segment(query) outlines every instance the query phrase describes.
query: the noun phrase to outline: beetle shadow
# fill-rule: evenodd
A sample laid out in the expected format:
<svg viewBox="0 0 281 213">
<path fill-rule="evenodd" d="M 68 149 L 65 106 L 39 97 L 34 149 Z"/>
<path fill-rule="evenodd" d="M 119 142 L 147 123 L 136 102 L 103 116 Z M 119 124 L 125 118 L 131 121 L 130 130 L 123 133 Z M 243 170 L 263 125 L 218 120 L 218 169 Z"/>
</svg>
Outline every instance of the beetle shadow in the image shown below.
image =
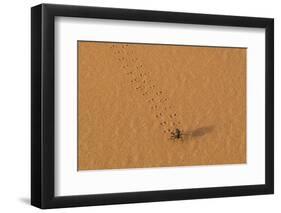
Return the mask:
<svg viewBox="0 0 281 213">
<path fill-rule="evenodd" d="M 187 137 L 189 139 L 194 138 L 198 138 L 204 136 L 209 133 L 211 133 L 214 129 L 215 127 L 212 125 L 208 126 L 201 127 L 193 130 L 183 132 L 183 135 Z"/>
</svg>

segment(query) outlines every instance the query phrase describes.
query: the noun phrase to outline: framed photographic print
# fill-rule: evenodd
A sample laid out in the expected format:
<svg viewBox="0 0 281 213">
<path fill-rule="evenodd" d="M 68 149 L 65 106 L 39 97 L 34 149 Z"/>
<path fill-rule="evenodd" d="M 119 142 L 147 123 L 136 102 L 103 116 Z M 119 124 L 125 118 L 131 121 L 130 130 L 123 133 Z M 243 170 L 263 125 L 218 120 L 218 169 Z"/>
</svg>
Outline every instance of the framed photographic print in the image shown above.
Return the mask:
<svg viewBox="0 0 281 213">
<path fill-rule="evenodd" d="M 31 8 L 32 63 L 31 68 L 32 111 L 31 168 L 31 204 L 41 208 L 51 208 L 162 201 L 267 194 L 272 194 L 274 190 L 274 153 L 273 149 L 274 129 L 274 20 L 269 18 L 246 17 L 109 8 L 44 4 Z"/>
</svg>

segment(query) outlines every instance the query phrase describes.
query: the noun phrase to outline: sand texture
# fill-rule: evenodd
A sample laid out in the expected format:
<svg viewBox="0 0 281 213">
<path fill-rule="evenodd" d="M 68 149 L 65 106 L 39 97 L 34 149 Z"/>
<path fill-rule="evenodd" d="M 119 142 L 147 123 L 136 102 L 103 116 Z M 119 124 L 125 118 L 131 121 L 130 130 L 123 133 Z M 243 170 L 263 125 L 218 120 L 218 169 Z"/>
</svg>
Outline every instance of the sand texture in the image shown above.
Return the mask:
<svg viewBox="0 0 281 213">
<path fill-rule="evenodd" d="M 115 169 L 124 168 L 165 167 L 182 166 L 246 163 L 246 58 L 247 48 L 226 48 L 171 45 L 141 44 L 134 44 L 78 41 L 78 170 Z M 175 129 L 181 132 L 175 137 Z"/>
</svg>

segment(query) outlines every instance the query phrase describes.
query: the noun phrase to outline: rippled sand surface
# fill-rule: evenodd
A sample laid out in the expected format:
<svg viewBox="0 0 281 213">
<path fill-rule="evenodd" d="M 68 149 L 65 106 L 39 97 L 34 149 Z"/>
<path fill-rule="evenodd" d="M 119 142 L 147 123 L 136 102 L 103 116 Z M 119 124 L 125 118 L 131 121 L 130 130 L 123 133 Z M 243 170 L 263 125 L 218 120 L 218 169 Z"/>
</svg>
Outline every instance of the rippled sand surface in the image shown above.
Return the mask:
<svg viewBox="0 0 281 213">
<path fill-rule="evenodd" d="M 246 163 L 246 48 L 229 48 L 139 44 L 93 42 L 79 41 L 78 47 L 78 170 L 84 170 L 180 166 Z M 176 128 L 179 134 L 175 136 Z"/>
</svg>

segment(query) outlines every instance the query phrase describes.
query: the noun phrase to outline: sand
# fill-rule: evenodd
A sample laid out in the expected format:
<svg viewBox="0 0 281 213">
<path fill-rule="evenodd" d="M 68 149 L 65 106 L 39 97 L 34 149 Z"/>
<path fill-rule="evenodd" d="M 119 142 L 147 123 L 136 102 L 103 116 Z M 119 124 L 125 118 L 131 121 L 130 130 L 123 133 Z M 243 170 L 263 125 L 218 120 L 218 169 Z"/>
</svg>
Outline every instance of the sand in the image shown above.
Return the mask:
<svg viewBox="0 0 281 213">
<path fill-rule="evenodd" d="M 78 170 L 117 169 L 126 168 L 164 167 L 246 163 L 246 58 L 247 48 L 231 48 L 145 44 L 136 44 L 78 41 L 78 166 Z M 179 130 L 180 134 L 175 136 L 175 129 Z"/>
</svg>

